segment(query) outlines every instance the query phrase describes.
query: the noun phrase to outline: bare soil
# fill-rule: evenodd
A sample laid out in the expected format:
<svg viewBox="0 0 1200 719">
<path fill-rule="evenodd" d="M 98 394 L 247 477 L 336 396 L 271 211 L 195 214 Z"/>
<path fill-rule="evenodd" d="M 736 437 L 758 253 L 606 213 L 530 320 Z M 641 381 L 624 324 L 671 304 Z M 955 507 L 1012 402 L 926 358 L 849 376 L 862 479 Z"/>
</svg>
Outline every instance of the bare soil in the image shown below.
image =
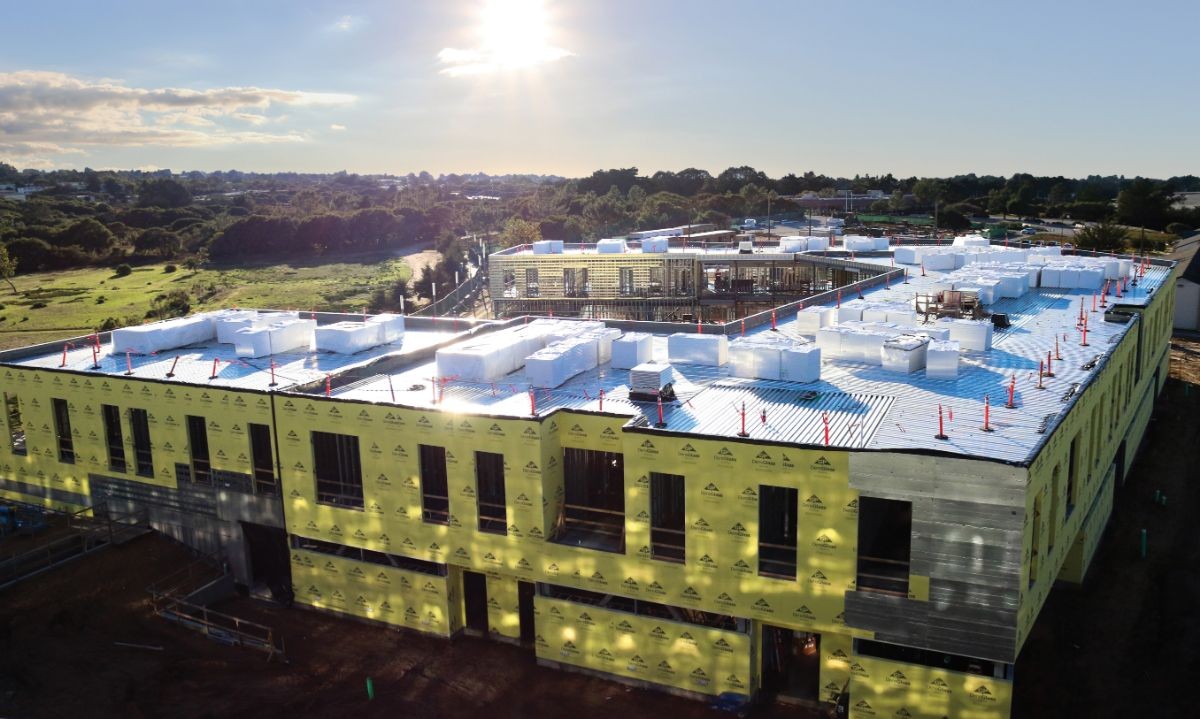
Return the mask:
<svg viewBox="0 0 1200 719">
<path fill-rule="evenodd" d="M 706 704 L 588 676 L 537 667 L 530 650 L 474 638 L 446 641 L 246 599 L 233 599 L 218 609 L 274 627 L 285 638 L 289 664 L 269 663 L 257 652 L 220 645 L 152 615 L 145 588 L 191 559 L 186 548 L 152 534 L 77 561 L 0 594 L 0 717 L 223 717 L 230 716 L 289 717 L 560 717 L 608 719 L 649 716 L 683 719 L 723 717 Z M 1200 537 L 1194 518 L 1200 506 L 1200 342 L 1175 340 L 1171 375 L 1142 451 L 1124 487 L 1117 489 L 1115 513 L 1083 587 L 1059 587 L 1049 599 L 1016 666 L 1015 717 L 1200 716 L 1189 689 L 1200 674 Z M 766 717 L 817 717 L 795 707 L 769 706 L 755 714 Z M 1149 557 L 1139 557 L 1138 538 L 1142 527 L 1149 531 Z M 1152 503 L 1155 489 L 1168 495 L 1167 507 Z M 376 699 L 366 698 L 366 677 L 374 680 Z M 161 647 L 162 651 L 118 646 L 115 642 Z"/>
</svg>

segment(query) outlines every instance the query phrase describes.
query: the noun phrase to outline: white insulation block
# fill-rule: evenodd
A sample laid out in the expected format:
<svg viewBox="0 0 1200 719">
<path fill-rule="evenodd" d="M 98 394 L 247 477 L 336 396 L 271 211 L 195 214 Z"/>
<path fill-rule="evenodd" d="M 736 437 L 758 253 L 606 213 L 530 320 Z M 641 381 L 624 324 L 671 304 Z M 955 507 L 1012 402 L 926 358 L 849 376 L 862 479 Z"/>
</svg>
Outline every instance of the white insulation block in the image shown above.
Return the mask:
<svg viewBox="0 0 1200 719">
<path fill-rule="evenodd" d="M 618 338 L 613 340 L 611 350 L 611 364 L 614 369 L 631 369 L 641 364 L 648 363 L 652 359 L 653 336 L 647 333 L 631 332 L 625 334 Z"/>
<path fill-rule="evenodd" d="M 673 363 L 680 362 L 711 366 L 725 366 L 728 362 L 728 339 L 722 335 L 710 335 L 686 333 L 676 333 L 668 336 L 668 358 Z"/>
</svg>

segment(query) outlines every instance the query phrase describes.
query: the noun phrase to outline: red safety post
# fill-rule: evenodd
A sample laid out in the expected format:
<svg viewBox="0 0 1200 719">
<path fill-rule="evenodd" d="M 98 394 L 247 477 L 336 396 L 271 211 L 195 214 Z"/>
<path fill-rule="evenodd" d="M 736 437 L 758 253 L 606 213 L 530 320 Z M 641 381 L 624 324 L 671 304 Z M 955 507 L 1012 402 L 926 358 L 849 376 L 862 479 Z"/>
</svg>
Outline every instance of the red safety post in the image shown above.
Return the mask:
<svg viewBox="0 0 1200 719">
<path fill-rule="evenodd" d="M 93 361 L 92 369 L 99 369 L 100 367 L 98 357 L 99 349 L 99 345 L 92 345 Z"/>
<path fill-rule="evenodd" d="M 890 273 L 885 273 L 885 287 L 886 289 L 890 289 Z"/>
<path fill-rule="evenodd" d="M 938 408 L 938 416 L 939 428 L 938 433 L 935 437 L 935 439 L 942 440 L 947 440 L 948 438 L 944 431 L 943 407 L 939 403 Z"/>
<path fill-rule="evenodd" d="M 218 375 L 218 371 L 219 359 L 214 357 L 212 371 L 209 379 L 216 379 Z"/>
<path fill-rule="evenodd" d="M 772 308 L 771 313 L 771 331 L 777 331 L 776 316 L 776 310 Z M 64 351 L 64 357 L 65 355 L 65 349 Z"/>
<path fill-rule="evenodd" d="M 830 446 L 830 430 L 828 416 L 827 412 L 822 412 L 822 418 L 824 434 L 824 442 L 825 446 Z"/>
<path fill-rule="evenodd" d="M 1122 289 L 1124 281 L 1124 278 L 1120 278 L 1116 284 L 1116 296 L 1118 299 L 1122 298 Z"/>
<path fill-rule="evenodd" d="M 131 356 L 131 352 L 127 350 L 125 354 L 126 354 L 126 362 L 127 368 L 126 375 L 133 375 L 133 370 Z"/>
<path fill-rule="evenodd" d="M 395 402 L 395 393 L 392 379 L 391 375 L 388 375 L 387 380 L 389 390 L 392 402 Z M 494 392 L 494 383 L 493 385 L 493 394 Z"/>
<path fill-rule="evenodd" d="M 921 276 L 924 277 L 926 276 L 926 273 L 923 261 L 921 261 L 920 266 L 921 272 Z"/>
<path fill-rule="evenodd" d="M 661 396 L 657 396 L 657 414 L 658 420 L 654 427 L 661 428 L 666 426 L 664 419 L 664 414 Z"/>
<path fill-rule="evenodd" d="M 1016 409 L 1015 396 L 1016 377 L 1014 373 L 1011 379 L 1008 391 L 1008 400 L 1006 407 L 1010 409 Z"/>
<path fill-rule="evenodd" d="M 1060 360 L 1061 362 L 1062 358 L 1060 353 L 1059 340 L 1057 333 L 1055 335 L 1055 360 Z"/>
<path fill-rule="evenodd" d="M 991 432 L 995 430 L 990 425 L 990 396 L 985 394 L 984 419 L 984 423 L 981 429 L 985 432 Z"/>
<path fill-rule="evenodd" d="M 745 403 L 743 402 L 741 407 L 740 414 L 740 423 L 741 428 L 737 436 L 744 437 L 748 437 L 745 421 L 746 416 Z"/>
<path fill-rule="evenodd" d="M 438 403 L 440 404 L 444 402 L 444 389 L 448 381 L 450 381 L 450 378 L 441 378 L 438 384 Z"/>
<path fill-rule="evenodd" d="M 908 267 L 904 268 L 904 284 L 909 284 L 909 282 Z"/>
<path fill-rule="evenodd" d="M 744 319 L 745 318 L 741 319 L 741 335 L 744 336 L 745 334 L 745 323 Z"/>
<path fill-rule="evenodd" d="M 1092 307 L 1091 312 L 1095 313 L 1097 310 L 1097 297 L 1096 293 L 1093 293 L 1092 298 Z"/>
<path fill-rule="evenodd" d="M 531 416 L 537 416 L 536 399 L 536 393 L 532 386 L 529 390 L 529 395 L 531 411 Z"/>
<path fill-rule="evenodd" d="M 61 364 L 60 362 L 60 367 L 65 367 L 67 363 L 67 358 L 68 348 L 69 344 L 64 344 L 63 346 Z"/>
<path fill-rule="evenodd" d="M 331 394 L 331 375 L 327 374 L 325 380 L 325 396 L 330 398 Z"/>
<path fill-rule="evenodd" d="M 761 424 L 765 427 L 767 420 L 767 414 L 765 409 L 761 411 L 760 416 Z"/>
<path fill-rule="evenodd" d="M 841 289 L 838 289 L 837 294 L 837 307 L 840 308 L 841 300 Z"/>
<path fill-rule="evenodd" d="M 1044 365 L 1044 361 L 1039 360 L 1038 381 L 1036 388 L 1039 389 L 1045 389 L 1043 381 Z"/>
<path fill-rule="evenodd" d="M 1110 285 L 1109 281 L 1106 281 L 1104 288 L 1100 295 L 1100 307 L 1103 309 L 1107 307 L 1106 297 L 1108 293 Z"/>
<path fill-rule="evenodd" d="M 1083 323 L 1085 316 L 1084 298 L 1081 295 L 1080 299 L 1080 303 L 1079 318 L 1078 322 L 1081 324 Z"/>
<path fill-rule="evenodd" d="M 179 356 L 176 355 L 172 363 L 171 367 L 169 371 L 166 375 L 166 377 L 170 378 L 175 376 L 175 370 L 179 360 Z M 272 386 L 274 386 L 274 380 L 272 376 Z"/>
<path fill-rule="evenodd" d="M 859 300 L 863 299 L 862 289 L 860 285 L 858 288 L 857 286 L 857 296 Z"/>
<path fill-rule="evenodd" d="M 697 319 L 697 323 L 696 324 L 697 328 L 697 332 L 698 334 L 702 334 L 702 324 L 700 319 Z"/>
<path fill-rule="evenodd" d="M 1052 369 L 1053 356 L 1051 352 L 1047 350 L 1046 368 L 1045 377 L 1053 378 L 1055 375 Z"/>
<path fill-rule="evenodd" d="M 605 395 L 605 391 L 602 387 L 599 392 L 599 410 L 603 412 L 603 407 Z"/>
<path fill-rule="evenodd" d="M 270 362 L 270 378 L 271 380 L 269 384 L 272 387 L 277 386 L 276 375 L 275 377 L 276 364 L 273 358 Z"/>
<path fill-rule="evenodd" d="M 1085 318 L 1082 328 L 1082 335 L 1081 346 L 1089 346 L 1089 343 L 1087 341 L 1087 323 Z"/>
</svg>

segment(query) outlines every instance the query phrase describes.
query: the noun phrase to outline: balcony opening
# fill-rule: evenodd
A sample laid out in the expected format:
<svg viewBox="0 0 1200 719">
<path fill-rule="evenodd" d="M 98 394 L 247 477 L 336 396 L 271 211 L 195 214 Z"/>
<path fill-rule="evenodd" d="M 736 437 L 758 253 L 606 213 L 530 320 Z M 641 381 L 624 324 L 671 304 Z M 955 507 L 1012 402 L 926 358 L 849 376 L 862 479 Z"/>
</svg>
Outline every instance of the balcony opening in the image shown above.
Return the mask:
<svg viewBox="0 0 1200 719">
<path fill-rule="evenodd" d="M 624 552 L 625 506 L 623 455 L 619 453 L 568 448 L 564 452 L 565 501 L 552 540 L 557 543 L 615 552 Z"/>
<path fill-rule="evenodd" d="M 130 409 L 130 421 L 134 447 L 135 471 L 138 475 L 149 478 L 154 476 L 152 452 L 147 411 L 143 409 Z"/>
<path fill-rule="evenodd" d="M 504 479 L 504 458 L 502 454 L 478 451 L 475 454 L 476 464 L 477 496 L 479 531 L 507 535 L 506 497 Z"/>
<path fill-rule="evenodd" d="M 797 521 L 798 489 L 760 484 L 759 489 L 759 575 L 770 577 L 794 580 L 796 576 L 797 556 Z"/>
<path fill-rule="evenodd" d="M 686 555 L 685 544 L 685 482 L 683 476 L 659 473 L 650 473 L 651 532 L 651 558 L 667 561 L 683 563 Z"/>
<path fill-rule="evenodd" d="M 274 454 L 271 439 L 270 429 L 268 425 L 252 423 L 249 426 L 249 435 L 254 482 L 254 490 L 256 494 L 268 496 L 279 496 L 279 482 L 275 470 Z"/>
<path fill-rule="evenodd" d="M 313 431 L 311 437 L 314 455 L 314 469 L 318 503 L 336 506 L 362 509 L 364 505 L 359 440 L 357 436 Z"/>
<path fill-rule="evenodd" d="M 421 444 L 419 448 L 419 458 L 422 501 L 422 517 L 425 522 L 444 525 L 449 523 L 449 510 L 448 485 L 445 448 Z"/>
<path fill-rule="evenodd" d="M 10 446 L 14 455 L 27 455 L 26 435 L 20 409 L 18 396 L 14 394 L 4 393 L 5 409 L 10 440 Z"/>
<path fill-rule="evenodd" d="M 102 405 L 102 418 L 108 457 L 108 466 L 111 471 L 123 473 L 127 471 L 127 466 L 123 440 L 123 434 L 119 407 L 112 405 Z"/>
<path fill-rule="evenodd" d="M 858 591 L 867 591 L 906 597 L 908 593 L 911 545 L 912 502 L 862 496 L 859 500 L 859 515 L 857 585 Z"/>
<path fill-rule="evenodd" d="M 75 460 L 75 453 L 73 447 L 73 440 L 68 402 L 64 399 L 54 398 L 52 401 L 55 432 L 58 450 L 58 455 L 60 462 L 73 464 Z"/>
<path fill-rule="evenodd" d="M 203 417 L 188 415 L 186 419 L 191 457 L 191 467 L 192 481 L 198 484 L 209 485 L 213 483 L 206 423 Z"/>
</svg>

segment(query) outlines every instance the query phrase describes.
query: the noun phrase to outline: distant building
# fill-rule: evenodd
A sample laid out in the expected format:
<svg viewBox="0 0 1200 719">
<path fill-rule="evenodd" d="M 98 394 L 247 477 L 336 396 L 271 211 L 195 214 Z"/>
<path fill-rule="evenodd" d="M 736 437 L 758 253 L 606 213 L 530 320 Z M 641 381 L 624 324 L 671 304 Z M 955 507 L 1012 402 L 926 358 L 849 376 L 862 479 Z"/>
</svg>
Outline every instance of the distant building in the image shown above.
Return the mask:
<svg viewBox="0 0 1200 719">
<path fill-rule="evenodd" d="M 1176 300 L 1173 325 L 1175 329 L 1194 331 L 1200 330 L 1200 253 L 1196 253 L 1176 283 Z"/>
</svg>

